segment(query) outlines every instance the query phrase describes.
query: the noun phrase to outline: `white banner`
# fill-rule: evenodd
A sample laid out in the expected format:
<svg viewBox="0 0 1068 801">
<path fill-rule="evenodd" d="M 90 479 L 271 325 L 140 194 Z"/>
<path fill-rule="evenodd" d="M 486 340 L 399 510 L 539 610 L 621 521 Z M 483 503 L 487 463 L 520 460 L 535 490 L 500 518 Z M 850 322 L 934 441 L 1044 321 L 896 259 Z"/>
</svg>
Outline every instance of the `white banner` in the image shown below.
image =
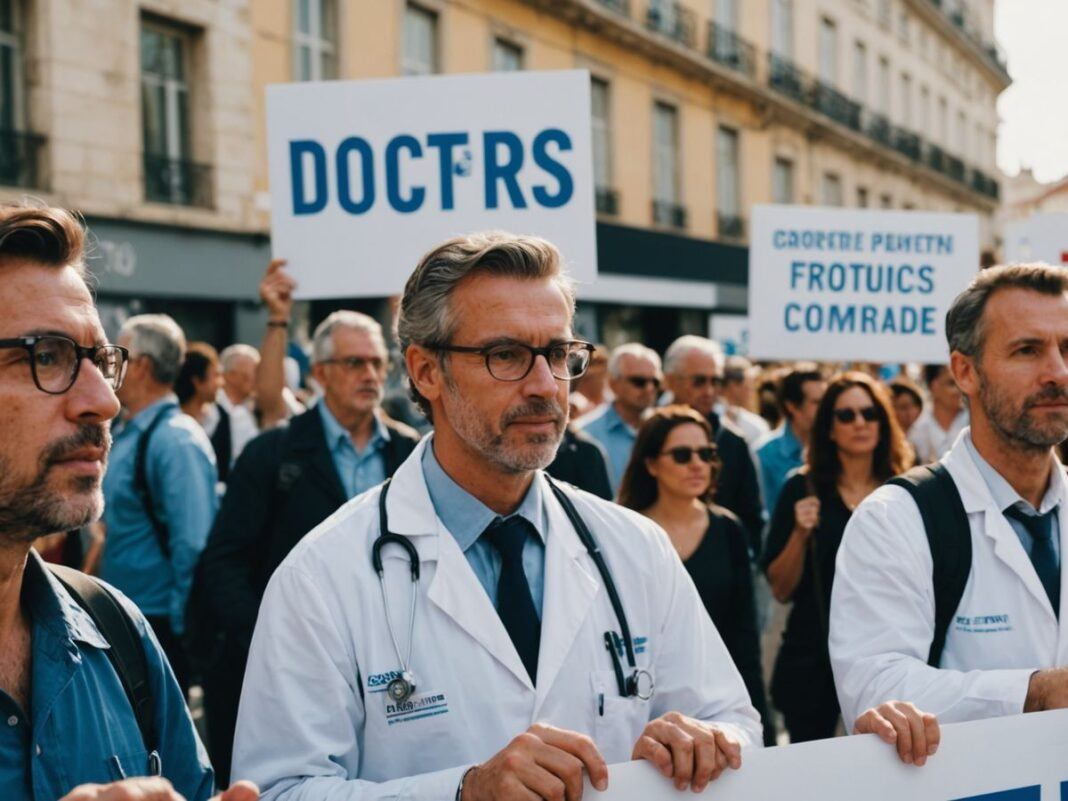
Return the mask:
<svg viewBox="0 0 1068 801">
<path fill-rule="evenodd" d="M 1045 213 L 1033 215 L 1026 219 L 1010 222 L 1005 226 L 1004 245 L 1006 263 L 1042 261 L 1050 264 L 1068 266 L 1068 213 Z"/>
<path fill-rule="evenodd" d="M 974 215 L 765 205 L 754 206 L 749 269 L 750 356 L 763 359 L 815 359 L 824 361 L 947 362 L 948 351 L 944 335 L 944 319 L 950 304 L 979 270 L 978 219 Z"/>
<path fill-rule="evenodd" d="M 575 278 L 591 282 L 596 276 L 594 196 L 592 178 L 589 74 L 585 71 L 553 71 L 271 85 L 267 91 L 267 122 L 272 214 L 272 247 L 275 258 L 287 258 L 302 297 L 380 296 L 399 293 L 423 253 L 453 235 L 492 229 L 543 236 L 557 245 Z"/>
<path fill-rule="evenodd" d="M 943 801 L 1068 801 L 1068 709 L 944 726 L 940 748 L 921 768 L 900 763 L 895 750 L 872 735 L 838 738 L 769 749 L 744 749 L 742 769 L 724 772 L 705 792 L 716 801 Z M 646 761 L 610 766 L 609 789 L 600 794 L 587 784 L 583 798 L 605 801 L 679 801 L 684 797 Z"/>
</svg>

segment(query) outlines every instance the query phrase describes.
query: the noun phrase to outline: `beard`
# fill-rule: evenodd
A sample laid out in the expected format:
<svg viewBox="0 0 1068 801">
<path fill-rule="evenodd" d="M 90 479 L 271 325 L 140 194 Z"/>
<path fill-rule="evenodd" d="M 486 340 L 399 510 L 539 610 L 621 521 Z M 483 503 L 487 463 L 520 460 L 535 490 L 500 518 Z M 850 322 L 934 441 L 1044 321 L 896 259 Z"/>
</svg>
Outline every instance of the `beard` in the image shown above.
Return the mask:
<svg viewBox="0 0 1068 801">
<path fill-rule="evenodd" d="M 94 476 L 79 476 L 69 480 L 66 486 L 53 486 L 52 468 L 69 454 L 86 447 L 102 448 L 106 456 L 112 442 L 107 424 L 86 424 L 75 434 L 47 445 L 38 461 L 36 472 L 29 482 L 16 482 L 9 458 L 0 455 L 0 538 L 15 543 L 28 543 L 40 536 L 77 529 L 100 517 L 103 507 L 103 497 L 99 479 Z"/>
<path fill-rule="evenodd" d="M 999 388 L 985 380 L 983 373 L 979 372 L 980 382 L 979 401 L 984 412 L 994 428 L 1003 439 L 1027 451 L 1045 451 L 1068 438 L 1068 413 L 1048 414 L 1039 417 L 1031 411 L 1038 404 L 1057 402 L 1068 403 L 1068 388 L 1051 386 L 1029 396 L 1018 406 Z"/>
<path fill-rule="evenodd" d="M 500 419 L 499 433 L 493 431 L 490 422 L 475 406 L 464 399 L 451 381 L 447 381 L 447 389 L 443 399 L 448 418 L 458 436 L 491 464 L 506 473 L 523 473 L 547 467 L 555 458 L 567 421 L 567 414 L 555 400 L 535 400 L 509 410 Z M 535 417 L 552 417 L 555 430 L 551 433 L 532 433 L 524 435 L 521 442 L 514 442 L 507 435 L 509 425 L 520 418 Z"/>
</svg>

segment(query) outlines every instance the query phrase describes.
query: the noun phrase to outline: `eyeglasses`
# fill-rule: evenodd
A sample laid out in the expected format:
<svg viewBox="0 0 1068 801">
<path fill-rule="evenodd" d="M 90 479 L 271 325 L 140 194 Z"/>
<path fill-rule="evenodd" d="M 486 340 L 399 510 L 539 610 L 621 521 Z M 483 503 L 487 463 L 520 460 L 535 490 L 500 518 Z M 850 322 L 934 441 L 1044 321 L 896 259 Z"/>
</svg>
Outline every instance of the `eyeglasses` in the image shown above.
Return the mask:
<svg viewBox="0 0 1068 801">
<path fill-rule="evenodd" d="M 854 422 L 858 412 L 865 422 L 875 422 L 878 418 L 878 413 L 875 406 L 867 406 L 860 409 L 849 408 L 835 409 L 833 413 L 835 419 L 844 424 L 849 424 Z"/>
<path fill-rule="evenodd" d="M 713 375 L 693 374 L 688 377 L 693 388 L 699 389 L 709 384 L 717 388 L 722 388 L 724 384 L 724 380 L 722 376 Z"/>
<path fill-rule="evenodd" d="M 594 349 L 592 344 L 581 341 L 564 341 L 537 348 L 518 342 L 500 343 L 479 347 L 445 345 L 436 347 L 440 351 L 477 354 L 483 356 L 488 373 L 496 379 L 503 381 L 518 381 L 524 379 L 533 367 L 536 356 L 541 355 L 546 359 L 553 377 L 562 380 L 571 380 L 581 377 L 588 369 Z"/>
<path fill-rule="evenodd" d="M 624 379 L 639 390 L 643 390 L 651 384 L 656 388 L 660 388 L 660 379 L 655 377 L 628 376 Z"/>
<path fill-rule="evenodd" d="M 86 347 L 82 347 L 69 337 L 58 335 L 45 335 L 0 339 L 0 348 L 23 348 L 29 355 L 31 375 L 37 388 L 48 394 L 57 395 L 66 393 L 76 382 L 83 359 L 88 359 L 95 365 L 112 389 L 117 391 L 122 386 L 129 360 L 129 353 L 126 348 L 111 344 Z"/>
<path fill-rule="evenodd" d="M 677 464 L 684 465 L 690 463 L 695 454 L 701 462 L 708 464 L 712 463 L 717 457 L 718 453 L 716 448 L 712 446 L 707 446 L 695 448 L 687 446 L 679 446 L 661 452 L 661 455 L 670 455 Z"/>
<path fill-rule="evenodd" d="M 368 365 L 376 373 L 381 371 L 385 363 L 384 359 L 380 357 L 339 357 L 335 358 L 323 359 L 318 363 L 325 364 L 335 364 L 341 366 L 350 372 L 362 372 Z"/>
</svg>

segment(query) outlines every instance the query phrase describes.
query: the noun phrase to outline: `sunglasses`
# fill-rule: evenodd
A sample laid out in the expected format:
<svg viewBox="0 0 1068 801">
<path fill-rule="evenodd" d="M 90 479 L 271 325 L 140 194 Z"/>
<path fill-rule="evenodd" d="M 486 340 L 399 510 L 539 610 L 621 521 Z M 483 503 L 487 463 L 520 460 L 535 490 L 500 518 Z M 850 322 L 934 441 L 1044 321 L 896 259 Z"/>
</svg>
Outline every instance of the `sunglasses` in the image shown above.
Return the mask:
<svg viewBox="0 0 1068 801">
<path fill-rule="evenodd" d="M 693 388 L 701 388 L 709 384 L 715 387 L 722 388 L 724 384 L 724 380 L 722 376 L 695 374 L 688 377 Z"/>
<path fill-rule="evenodd" d="M 679 446 L 662 452 L 660 455 L 670 455 L 677 464 L 684 465 L 690 463 L 695 453 L 701 462 L 708 464 L 712 463 L 717 457 L 717 448 L 710 446 L 694 448 L 687 446 Z"/>
<path fill-rule="evenodd" d="M 875 422 L 878 418 L 878 414 L 875 406 L 866 406 L 859 410 L 850 408 L 837 409 L 833 411 L 834 418 L 839 422 L 845 424 L 853 423 L 859 413 L 865 422 Z"/>
<path fill-rule="evenodd" d="M 627 376 L 626 379 L 631 385 L 640 390 L 643 390 L 651 384 L 656 388 L 660 388 L 660 379 L 655 377 Z"/>
</svg>

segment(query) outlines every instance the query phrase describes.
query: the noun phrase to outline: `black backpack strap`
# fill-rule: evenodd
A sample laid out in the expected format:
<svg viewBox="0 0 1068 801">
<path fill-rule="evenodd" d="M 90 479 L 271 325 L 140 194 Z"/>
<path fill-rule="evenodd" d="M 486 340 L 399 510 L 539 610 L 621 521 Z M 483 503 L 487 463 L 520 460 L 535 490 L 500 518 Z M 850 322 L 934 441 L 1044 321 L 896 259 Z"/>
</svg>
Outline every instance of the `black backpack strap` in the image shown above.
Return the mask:
<svg viewBox="0 0 1068 801">
<path fill-rule="evenodd" d="M 149 681 L 148 665 L 141 637 L 133 621 L 117 598 L 95 579 L 69 567 L 48 563 L 48 568 L 70 595 L 89 615 L 110 646 L 106 653 L 121 682 L 135 716 L 146 749 L 150 754 L 159 749 L 155 725 L 155 706 Z"/>
<path fill-rule="evenodd" d="M 922 517 L 933 561 L 932 579 L 935 598 L 935 620 L 934 633 L 927 661 L 933 667 L 939 667 L 950 624 L 960 603 L 970 573 L 972 560 L 972 546 L 970 526 L 958 488 L 944 465 L 939 463 L 916 467 L 900 476 L 891 479 L 886 483 L 902 487 L 908 491 L 916 503 Z"/>
<path fill-rule="evenodd" d="M 169 559 L 170 555 L 169 546 L 169 533 L 166 526 L 156 513 L 147 477 L 147 454 L 152 434 L 160 424 L 166 418 L 171 407 L 167 405 L 158 413 L 139 437 L 135 454 L 134 473 L 134 489 L 143 506 L 164 557 Z"/>
</svg>

